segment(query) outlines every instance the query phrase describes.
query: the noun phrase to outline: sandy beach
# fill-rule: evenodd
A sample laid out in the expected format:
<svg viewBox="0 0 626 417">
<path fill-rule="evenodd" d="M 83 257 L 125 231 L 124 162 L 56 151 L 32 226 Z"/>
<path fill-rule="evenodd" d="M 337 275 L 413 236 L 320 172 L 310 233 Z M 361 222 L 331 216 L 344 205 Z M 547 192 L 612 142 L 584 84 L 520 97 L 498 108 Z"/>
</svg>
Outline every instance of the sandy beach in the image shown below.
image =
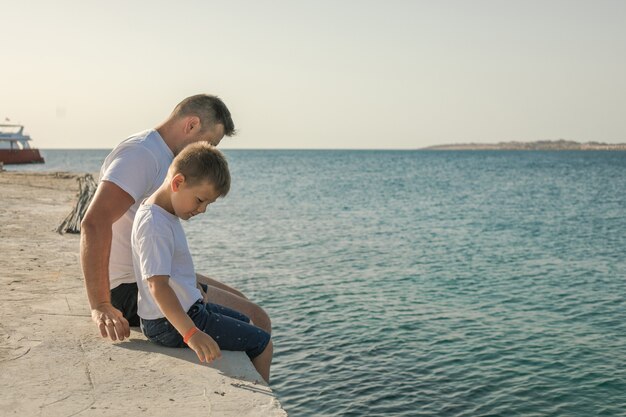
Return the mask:
<svg viewBox="0 0 626 417">
<path fill-rule="evenodd" d="M 149 343 L 137 329 L 132 329 L 130 340 L 116 343 L 101 338 L 90 318 L 79 262 L 79 235 L 60 235 L 53 231 L 71 210 L 76 200 L 78 187 L 77 174 L 0 172 L 0 284 L 2 288 L 0 300 L 0 407 L 3 415 L 72 416 L 76 415 L 113 416 L 142 414 L 151 416 L 190 415 L 237 416 L 286 416 L 270 388 L 261 379 L 244 353 L 224 352 L 222 358 L 210 365 L 200 364 L 192 350 L 162 348 Z"/>
</svg>

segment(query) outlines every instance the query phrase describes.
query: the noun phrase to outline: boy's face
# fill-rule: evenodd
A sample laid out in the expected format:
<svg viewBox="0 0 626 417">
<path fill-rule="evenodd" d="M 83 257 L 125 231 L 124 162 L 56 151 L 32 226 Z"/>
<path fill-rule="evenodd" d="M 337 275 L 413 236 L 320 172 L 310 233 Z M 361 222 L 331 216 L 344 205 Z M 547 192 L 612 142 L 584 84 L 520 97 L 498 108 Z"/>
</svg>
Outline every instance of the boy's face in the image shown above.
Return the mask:
<svg viewBox="0 0 626 417">
<path fill-rule="evenodd" d="M 204 213 L 208 205 L 214 202 L 219 196 L 215 190 L 213 184 L 207 181 L 200 182 L 190 187 L 187 182 L 183 180 L 178 185 L 177 189 L 172 195 L 172 205 L 175 215 L 182 219 L 186 220 L 200 213 Z"/>
</svg>

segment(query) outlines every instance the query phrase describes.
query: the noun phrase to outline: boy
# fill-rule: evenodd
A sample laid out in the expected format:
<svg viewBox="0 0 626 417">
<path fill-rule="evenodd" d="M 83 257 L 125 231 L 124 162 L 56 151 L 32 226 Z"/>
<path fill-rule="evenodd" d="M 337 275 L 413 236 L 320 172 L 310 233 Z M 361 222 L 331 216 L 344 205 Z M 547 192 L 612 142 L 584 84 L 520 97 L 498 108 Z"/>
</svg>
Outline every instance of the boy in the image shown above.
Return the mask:
<svg viewBox="0 0 626 417">
<path fill-rule="evenodd" d="M 264 380 L 268 382 L 273 349 L 269 334 L 252 324 L 247 316 L 230 309 L 211 303 L 203 304 L 201 292 L 197 287 L 195 271 L 180 218 L 186 220 L 205 211 L 208 205 L 228 193 L 230 186 L 230 176 L 226 160 L 220 152 L 209 144 L 200 142 L 186 146 L 174 159 L 163 183 L 139 208 L 134 220 L 131 239 L 134 266 L 139 288 L 138 307 L 142 330 L 149 340 L 169 347 L 182 347 L 186 344 L 195 351 L 200 361 L 210 362 L 220 356 L 220 349 L 245 351 Z"/>
</svg>

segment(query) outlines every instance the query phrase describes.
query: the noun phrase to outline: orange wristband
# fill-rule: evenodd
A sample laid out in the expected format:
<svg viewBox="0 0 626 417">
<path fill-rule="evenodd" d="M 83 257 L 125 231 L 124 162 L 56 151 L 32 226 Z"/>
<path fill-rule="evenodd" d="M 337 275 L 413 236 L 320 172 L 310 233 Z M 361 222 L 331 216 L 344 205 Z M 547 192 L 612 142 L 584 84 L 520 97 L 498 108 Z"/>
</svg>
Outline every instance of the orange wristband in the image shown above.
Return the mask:
<svg viewBox="0 0 626 417">
<path fill-rule="evenodd" d="M 200 330 L 195 326 L 192 328 L 184 335 L 183 340 L 185 344 L 188 344 L 189 339 L 197 332 Z"/>
</svg>

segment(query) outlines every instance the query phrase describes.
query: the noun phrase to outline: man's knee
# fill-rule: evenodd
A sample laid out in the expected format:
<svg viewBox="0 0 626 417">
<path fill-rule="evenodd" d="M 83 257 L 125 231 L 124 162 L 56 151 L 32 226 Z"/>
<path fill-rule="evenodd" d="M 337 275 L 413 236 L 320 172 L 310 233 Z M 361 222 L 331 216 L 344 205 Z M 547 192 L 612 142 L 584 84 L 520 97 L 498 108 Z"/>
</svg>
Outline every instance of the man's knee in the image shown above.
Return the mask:
<svg viewBox="0 0 626 417">
<path fill-rule="evenodd" d="M 230 292 L 231 292 L 239 297 L 240 297 L 247 300 L 248 299 L 243 293 L 236 289 L 232 288 L 231 287 Z"/>
</svg>

